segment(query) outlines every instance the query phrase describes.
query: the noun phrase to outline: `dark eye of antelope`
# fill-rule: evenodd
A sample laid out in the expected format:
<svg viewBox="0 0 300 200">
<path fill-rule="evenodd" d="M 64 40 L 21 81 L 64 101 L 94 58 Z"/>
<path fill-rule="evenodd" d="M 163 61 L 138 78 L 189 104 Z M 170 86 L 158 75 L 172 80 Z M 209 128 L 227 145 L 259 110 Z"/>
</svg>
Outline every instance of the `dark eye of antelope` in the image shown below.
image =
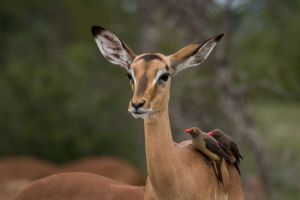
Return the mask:
<svg viewBox="0 0 300 200">
<path fill-rule="evenodd" d="M 133 84 L 134 82 L 132 75 L 129 73 L 127 73 L 127 77 L 130 82 L 130 84 Z"/>
<path fill-rule="evenodd" d="M 164 73 L 166 74 L 162 74 L 159 78 L 157 82 L 159 83 L 157 84 L 162 84 L 168 81 L 170 74 L 168 73 Z"/>
</svg>

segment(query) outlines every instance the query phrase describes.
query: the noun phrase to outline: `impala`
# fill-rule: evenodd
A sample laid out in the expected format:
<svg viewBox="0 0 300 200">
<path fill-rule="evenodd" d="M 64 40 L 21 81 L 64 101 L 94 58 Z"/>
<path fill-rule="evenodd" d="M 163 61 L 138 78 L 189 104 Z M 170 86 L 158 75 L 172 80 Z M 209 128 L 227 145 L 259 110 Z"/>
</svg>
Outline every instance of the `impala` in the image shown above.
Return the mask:
<svg viewBox="0 0 300 200">
<path fill-rule="evenodd" d="M 127 71 L 129 81 L 133 92 L 133 96 L 129 103 L 128 111 L 136 118 L 142 118 L 144 121 L 144 128 L 146 152 L 147 168 L 148 175 L 145 194 L 145 199 L 160 199 L 164 200 L 185 199 L 189 200 L 198 199 L 243 199 L 243 192 L 239 174 L 235 168 L 231 166 L 222 165 L 222 171 L 224 179 L 224 186 L 216 179 L 213 168 L 202 155 L 191 148 L 190 143 L 185 141 L 180 144 L 174 144 L 171 133 L 169 120 L 168 107 L 172 77 L 182 70 L 199 65 L 206 59 L 223 35 L 221 34 L 202 43 L 194 43 L 183 48 L 174 54 L 167 56 L 160 53 L 145 53 L 137 56 L 132 50 L 113 33 L 100 26 L 93 26 L 91 30 L 100 51 L 105 58 L 112 63 L 119 65 Z"/>
</svg>

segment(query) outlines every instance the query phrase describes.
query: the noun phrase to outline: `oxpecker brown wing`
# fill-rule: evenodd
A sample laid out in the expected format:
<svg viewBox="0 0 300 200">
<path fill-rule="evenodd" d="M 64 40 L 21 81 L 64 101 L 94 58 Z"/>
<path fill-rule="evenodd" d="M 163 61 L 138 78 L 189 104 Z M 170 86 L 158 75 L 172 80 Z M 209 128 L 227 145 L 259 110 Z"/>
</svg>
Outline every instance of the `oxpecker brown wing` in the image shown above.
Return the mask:
<svg viewBox="0 0 300 200">
<path fill-rule="evenodd" d="M 240 162 L 240 159 L 244 159 L 243 158 L 240 153 L 237 145 L 235 142 L 232 142 L 231 145 L 231 150 L 235 157 L 238 163 Z"/>
<path fill-rule="evenodd" d="M 229 161 L 231 160 L 230 155 L 225 152 L 222 148 L 223 147 L 220 147 L 217 141 L 211 138 L 204 138 L 205 144 L 207 149 L 214 153 L 215 154 L 216 154 L 220 157 L 225 159 L 225 160 Z"/>
<path fill-rule="evenodd" d="M 225 144 L 221 143 L 217 140 L 219 145 L 226 153 L 230 155 L 231 154 L 228 148 L 225 148 L 227 147 L 223 145 Z"/>
</svg>

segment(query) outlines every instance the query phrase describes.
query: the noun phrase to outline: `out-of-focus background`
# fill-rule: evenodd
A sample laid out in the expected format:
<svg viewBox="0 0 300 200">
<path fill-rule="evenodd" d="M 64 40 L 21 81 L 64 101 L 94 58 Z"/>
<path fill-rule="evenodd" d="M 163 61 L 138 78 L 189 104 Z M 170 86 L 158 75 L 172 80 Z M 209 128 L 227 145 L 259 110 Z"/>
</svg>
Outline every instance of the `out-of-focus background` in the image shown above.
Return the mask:
<svg viewBox="0 0 300 200">
<path fill-rule="evenodd" d="M 82 0 L 74 1 L 28 0 L 24 1 L 0 1 L 0 159 L 0 190 L 12 194 L 31 180 L 60 171 L 65 171 L 85 168 L 95 172 L 103 166 L 123 166 L 124 174 L 131 174 L 125 169 L 135 170 L 141 179 L 146 175 L 143 125 L 142 121 L 134 119 L 127 111 L 127 105 L 131 96 L 131 90 L 124 70 L 107 62 L 98 50 L 90 32 L 91 25 L 101 25 L 112 31 L 130 46 L 138 54 L 144 52 L 160 52 L 166 54 L 172 54 L 187 44 L 204 40 L 223 32 L 225 36 L 204 64 L 199 67 L 183 71 L 174 78 L 171 94 L 170 114 L 174 140 L 179 141 L 188 138 L 181 132 L 186 127 L 197 126 L 206 131 L 219 127 L 234 137 L 239 144 L 244 159 L 241 164 L 243 184 L 248 199 L 300 199 L 300 192 L 300 141 L 300 50 L 300 0 L 283 1 L 267 0 L 186 0 L 182 1 L 168 0 L 161 1 L 115 0 Z M 135 184 L 144 184 L 140 181 L 123 180 L 125 182 Z M 5 185 L 4 182 L 11 179 L 18 180 Z M 28 175 L 34 171 L 39 174 Z"/>
</svg>

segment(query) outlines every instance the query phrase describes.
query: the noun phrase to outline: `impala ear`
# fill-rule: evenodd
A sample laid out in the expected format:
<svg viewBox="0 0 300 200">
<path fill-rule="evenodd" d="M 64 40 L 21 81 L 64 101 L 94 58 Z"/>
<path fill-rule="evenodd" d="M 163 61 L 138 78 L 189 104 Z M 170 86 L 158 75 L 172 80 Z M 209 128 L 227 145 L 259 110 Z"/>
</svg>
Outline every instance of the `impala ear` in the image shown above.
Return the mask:
<svg viewBox="0 0 300 200">
<path fill-rule="evenodd" d="M 218 41 L 222 38 L 224 34 L 223 33 L 213 38 L 209 39 L 201 44 L 192 44 L 185 47 L 180 50 L 174 54 L 170 55 L 169 57 L 171 61 L 171 66 L 173 70 L 173 74 L 175 74 L 180 71 L 187 68 L 196 66 L 202 63 L 209 55 L 213 49 L 216 45 Z"/>
<path fill-rule="evenodd" d="M 94 37 L 98 47 L 103 56 L 109 61 L 114 64 L 120 65 L 121 66 L 128 70 L 129 69 L 131 64 L 135 57 L 135 55 L 129 47 L 124 43 L 114 34 L 100 26 L 92 26 L 91 31 Z"/>
</svg>

